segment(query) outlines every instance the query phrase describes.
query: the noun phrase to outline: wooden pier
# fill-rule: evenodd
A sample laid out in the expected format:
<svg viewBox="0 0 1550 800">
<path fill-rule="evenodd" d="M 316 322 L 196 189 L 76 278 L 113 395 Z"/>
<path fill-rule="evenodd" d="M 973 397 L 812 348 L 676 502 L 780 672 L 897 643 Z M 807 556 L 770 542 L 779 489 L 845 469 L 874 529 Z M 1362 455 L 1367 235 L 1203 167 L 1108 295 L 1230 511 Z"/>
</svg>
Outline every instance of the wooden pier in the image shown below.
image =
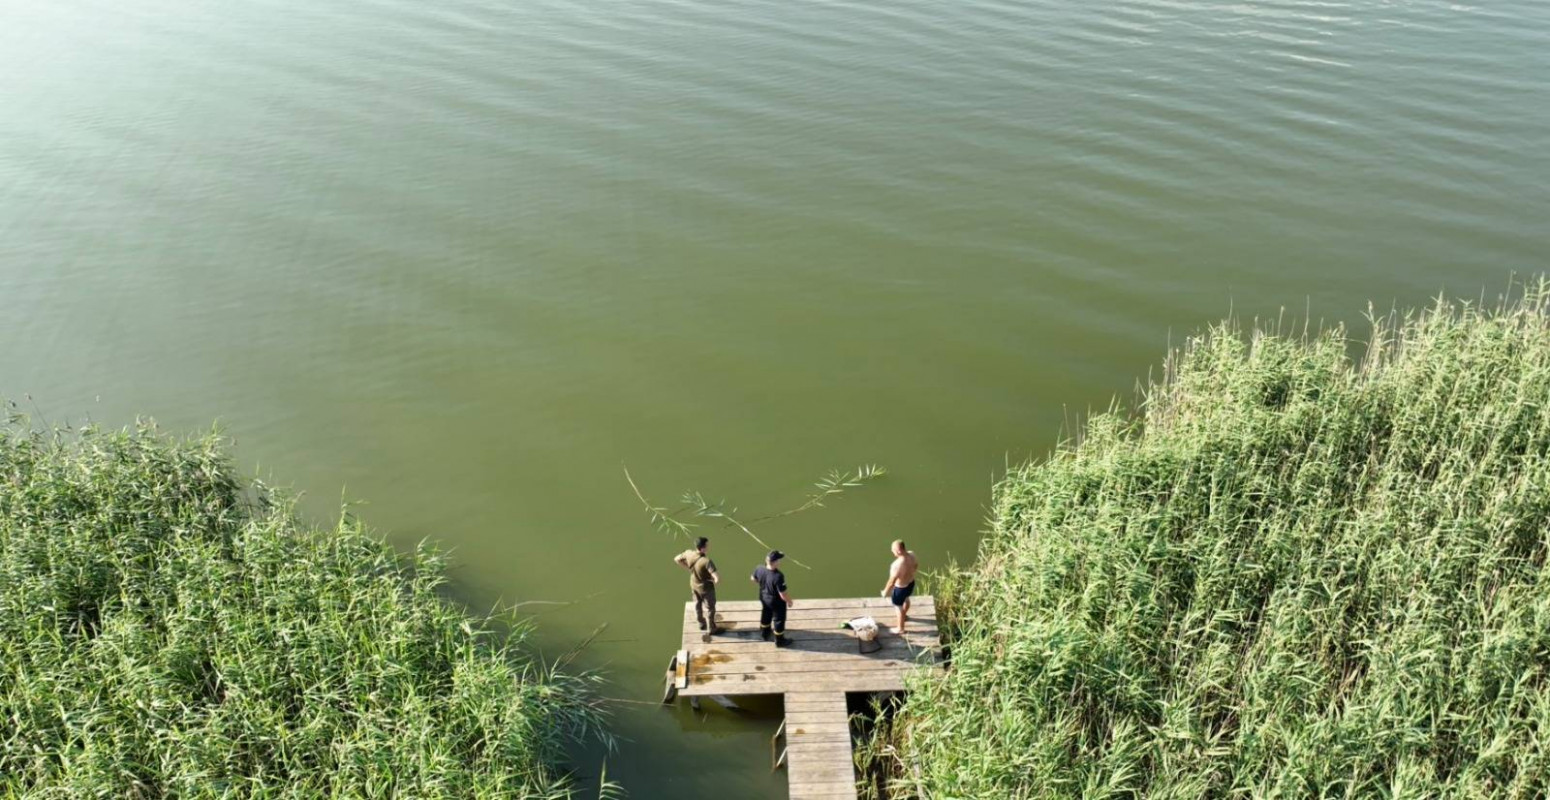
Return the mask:
<svg viewBox="0 0 1550 800">
<path fill-rule="evenodd" d="M 775 739 L 774 766 L 787 768 L 792 800 L 854 800 L 856 791 L 846 693 L 903 691 L 905 673 L 917 668 L 940 669 L 940 644 L 933 597 L 914 597 L 905 637 L 886 632 L 895 620 L 895 608 L 884 598 L 799 599 L 788 611 L 786 634 L 793 646 L 779 649 L 759 636 L 760 603 L 748 600 L 719 603 L 716 620 L 724 632 L 708 639 L 698 628 L 692 603 L 685 603 L 680 651 L 670 666 L 668 696 L 701 697 L 784 694 L 785 718 Z M 863 653 L 853 633 L 841 625 L 860 616 L 871 616 L 881 626 L 876 652 Z"/>
</svg>

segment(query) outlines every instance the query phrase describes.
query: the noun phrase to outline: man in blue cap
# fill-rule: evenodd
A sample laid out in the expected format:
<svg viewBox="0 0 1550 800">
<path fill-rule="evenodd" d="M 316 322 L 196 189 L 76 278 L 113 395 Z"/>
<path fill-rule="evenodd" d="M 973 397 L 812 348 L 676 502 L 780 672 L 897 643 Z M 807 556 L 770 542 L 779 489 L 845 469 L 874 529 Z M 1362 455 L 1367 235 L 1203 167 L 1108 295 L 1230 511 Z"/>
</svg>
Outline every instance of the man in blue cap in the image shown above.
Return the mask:
<svg viewBox="0 0 1550 800">
<path fill-rule="evenodd" d="M 755 569 L 750 580 L 759 585 L 761 608 L 760 626 L 762 639 L 769 641 L 773 637 L 776 647 L 787 647 L 792 643 L 784 634 L 788 606 L 795 605 L 787 591 L 784 575 L 779 569 L 779 563 L 785 555 L 778 550 L 772 550 L 767 556 L 765 564 Z"/>
</svg>

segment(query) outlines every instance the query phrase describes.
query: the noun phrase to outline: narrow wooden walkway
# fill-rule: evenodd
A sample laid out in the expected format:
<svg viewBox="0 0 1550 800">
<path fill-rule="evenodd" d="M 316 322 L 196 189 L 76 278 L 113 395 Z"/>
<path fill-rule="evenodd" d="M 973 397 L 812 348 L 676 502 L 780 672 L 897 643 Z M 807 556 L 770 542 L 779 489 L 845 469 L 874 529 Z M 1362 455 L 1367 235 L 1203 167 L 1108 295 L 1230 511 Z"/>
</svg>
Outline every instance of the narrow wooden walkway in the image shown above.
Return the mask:
<svg viewBox="0 0 1550 800">
<path fill-rule="evenodd" d="M 806 800 L 854 798 L 856 793 L 846 695 L 850 692 L 902 692 L 906 673 L 918 668 L 939 669 L 939 641 L 933 597 L 914 597 L 905 637 L 886 632 L 894 620 L 894 609 L 885 598 L 801 599 L 788 610 L 787 635 L 793 646 L 779 649 L 759 636 L 759 603 L 752 601 L 723 602 L 718 606 L 717 622 L 726 632 L 708 639 L 698 628 L 692 604 L 685 604 L 681 644 L 673 679 L 679 696 L 693 697 L 780 694 L 785 695 L 784 754 L 792 798 Z M 841 627 L 847 620 L 870 615 L 883 627 L 877 652 L 862 654 L 853 633 Z"/>
<path fill-rule="evenodd" d="M 791 797 L 806 800 L 855 800 L 857 794 L 853 763 L 846 695 L 841 692 L 790 692 L 785 695 L 785 716 L 783 727 L 786 741 L 785 758 Z"/>
</svg>

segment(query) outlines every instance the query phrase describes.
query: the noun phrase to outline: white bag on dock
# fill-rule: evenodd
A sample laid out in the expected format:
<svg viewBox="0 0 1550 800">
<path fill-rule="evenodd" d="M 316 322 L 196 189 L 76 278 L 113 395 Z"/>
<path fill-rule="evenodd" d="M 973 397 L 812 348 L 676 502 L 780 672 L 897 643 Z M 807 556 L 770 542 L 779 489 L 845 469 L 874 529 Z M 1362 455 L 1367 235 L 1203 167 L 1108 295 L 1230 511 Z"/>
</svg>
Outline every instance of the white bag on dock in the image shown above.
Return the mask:
<svg viewBox="0 0 1550 800">
<path fill-rule="evenodd" d="M 874 641 L 878 634 L 879 628 L 877 622 L 869 615 L 848 620 L 847 624 L 855 633 L 858 640 L 867 642 Z"/>
</svg>

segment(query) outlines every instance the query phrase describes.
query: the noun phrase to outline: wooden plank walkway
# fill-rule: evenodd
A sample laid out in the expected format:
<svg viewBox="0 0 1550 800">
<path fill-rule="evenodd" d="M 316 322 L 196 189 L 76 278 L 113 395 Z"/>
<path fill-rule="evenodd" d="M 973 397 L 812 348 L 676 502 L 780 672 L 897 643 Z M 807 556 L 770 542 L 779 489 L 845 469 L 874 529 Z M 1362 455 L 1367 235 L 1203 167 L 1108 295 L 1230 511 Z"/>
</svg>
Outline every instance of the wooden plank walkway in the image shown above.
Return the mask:
<svg viewBox="0 0 1550 800">
<path fill-rule="evenodd" d="M 691 602 L 685 604 L 677 682 L 679 696 L 693 697 L 780 694 L 785 695 L 785 759 L 792 798 L 829 800 L 856 797 L 846 693 L 903 691 L 905 674 L 920 667 L 940 669 L 940 644 L 933 597 L 914 597 L 905 637 L 886 632 L 894 620 L 894 607 L 884 598 L 801 599 L 789 609 L 786 634 L 793 646 L 779 649 L 760 638 L 758 601 L 729 601 L 718 605 L 717 621 L 725 632 L 709 638 L 698 628 Z M 880 650 L 862 655 L 852 632 L 841 627 L 844 622 L 859 616 L 871 616 L 884 628 L 878 639 Z"/>
<path fill-rule="evenodd" d="M 785 753 L 790 797 L 805 800 L 853 800 L 857 797 L 846 696 L 843 692 L 786 692 L 784 730 L 787 744 Z"/>
</svg>

